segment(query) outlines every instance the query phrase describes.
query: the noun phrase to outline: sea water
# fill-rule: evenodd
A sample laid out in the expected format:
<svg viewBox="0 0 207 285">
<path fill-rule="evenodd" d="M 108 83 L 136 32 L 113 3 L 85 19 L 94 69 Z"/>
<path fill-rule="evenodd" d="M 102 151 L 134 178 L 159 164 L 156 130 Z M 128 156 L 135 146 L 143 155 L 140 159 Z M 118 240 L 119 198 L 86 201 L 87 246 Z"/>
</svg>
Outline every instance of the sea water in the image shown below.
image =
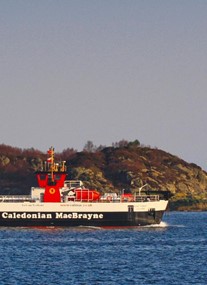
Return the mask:
<svg viewBox="0 0 207 285">
<path fill-rule="evenodd" d="M 98 284 L 111 285 L 145 284 L 172 285 L 207 285 L 207 212 L 192 213 L 182 212 L 170 212 L 165 214 L 163 221 L 160 226 L 143 227 L 134 229 L 117 229 L 81 228 L 60 229 L 56 228 L 42 229 L 19 228 L 21 229 L 0 228 L 0 285 L 46 285 L 50 284 L 92 285 Z"/>
</svg>

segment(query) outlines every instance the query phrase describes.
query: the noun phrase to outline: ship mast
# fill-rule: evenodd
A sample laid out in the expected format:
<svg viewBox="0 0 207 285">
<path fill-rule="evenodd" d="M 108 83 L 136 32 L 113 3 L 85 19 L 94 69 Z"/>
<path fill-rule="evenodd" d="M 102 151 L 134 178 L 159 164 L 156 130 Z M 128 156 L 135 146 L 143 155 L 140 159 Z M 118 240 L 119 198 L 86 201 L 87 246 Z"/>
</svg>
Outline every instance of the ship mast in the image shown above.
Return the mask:
<svg viewBox="0 0 207 285">
<path fill-rule="evenodd" d="M 48 167 L 49 172 L 50 170 L 51 177 L 51 181 L 54 182 L 54 172 L 56 169 L 55 170 L 54 155 L 54 149 L 55 148 L 51 147 L 50 148 L 47 152 L 49 156 L 47 160 L 48 165 L 47 165 Z"/>
</svg>

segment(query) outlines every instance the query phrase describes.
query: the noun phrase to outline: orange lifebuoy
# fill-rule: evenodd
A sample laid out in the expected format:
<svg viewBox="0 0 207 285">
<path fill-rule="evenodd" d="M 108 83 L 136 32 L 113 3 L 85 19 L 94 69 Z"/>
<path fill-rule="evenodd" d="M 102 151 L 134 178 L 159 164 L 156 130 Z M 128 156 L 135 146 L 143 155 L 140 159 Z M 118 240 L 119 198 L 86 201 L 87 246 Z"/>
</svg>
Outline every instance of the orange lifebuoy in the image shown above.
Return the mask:
<svg viewBox="0 0 207 285">
<path fill-rule="evenodd" d="M 55 188 L 50 188 L 49 191 L 49 193 L 53 195 L 55 192 Z"/>
</svg>

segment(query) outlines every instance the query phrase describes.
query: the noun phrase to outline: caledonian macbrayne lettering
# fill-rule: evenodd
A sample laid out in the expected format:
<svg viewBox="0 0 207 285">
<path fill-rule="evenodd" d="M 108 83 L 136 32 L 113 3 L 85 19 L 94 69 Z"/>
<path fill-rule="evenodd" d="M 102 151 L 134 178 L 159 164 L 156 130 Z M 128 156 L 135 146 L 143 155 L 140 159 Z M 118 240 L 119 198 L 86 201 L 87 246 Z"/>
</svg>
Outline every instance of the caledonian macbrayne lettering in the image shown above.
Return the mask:
<svg viewBox="0 0 207 285">
<path fill-rule="evenodd" d="M 52 213 L 43 213 L 37 212 L 39 213 L 29 213 L 25 212 L 21 213 L 11 212 L 2 212 L 1 215 L 3 219 L 84 219 L 88 220 L 97 219 L 103 219 L 103 214 L 99 213 L 75 213 L 77 212 L 69 213 L 58 212 Z"/>
</svg>

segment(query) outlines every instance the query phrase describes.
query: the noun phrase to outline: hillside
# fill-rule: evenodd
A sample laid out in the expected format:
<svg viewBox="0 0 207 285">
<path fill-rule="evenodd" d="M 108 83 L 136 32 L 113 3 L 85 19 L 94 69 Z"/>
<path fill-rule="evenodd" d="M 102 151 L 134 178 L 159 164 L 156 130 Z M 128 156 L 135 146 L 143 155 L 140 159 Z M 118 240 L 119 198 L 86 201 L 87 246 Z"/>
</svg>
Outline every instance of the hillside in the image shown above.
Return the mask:
<svg viewBox="0 0 207 285">
<path fill-rule="evenodd" d="M 84 181 L 85 185 L 96 188 L 102 192 L 117 192 L 123 189 L 130 189 L 134 191 L 144 184 L 148 183 L 152 189 L 168 190 L 174 195 L 171 199 L 170 208 L 174 210 L 207 210 L 207 173 L 198 166 L 192 163 L 188 163 L 178 157 L 158 149 L 154 149 L 149 147 L 143 147 L 135 141 L 128 143 L 123 146 L 104 147 L 96 150 L 85 150 L 81 152 L 77 152 L 72 149 L 65 150 L 61 153 L 56 154 L 56 158 L 66 160 L 68 171 L 68 179 L 80 179 Z M 31 186 L 35 186 L 36 184 L 34 173 L 41 165 L 43 160 L 46 159 L 46 154 L 34 149 L 29 149 L 23 150 L 4 145 L 0 145 L 0 194 L 29 194 Z"/>
</svg>

